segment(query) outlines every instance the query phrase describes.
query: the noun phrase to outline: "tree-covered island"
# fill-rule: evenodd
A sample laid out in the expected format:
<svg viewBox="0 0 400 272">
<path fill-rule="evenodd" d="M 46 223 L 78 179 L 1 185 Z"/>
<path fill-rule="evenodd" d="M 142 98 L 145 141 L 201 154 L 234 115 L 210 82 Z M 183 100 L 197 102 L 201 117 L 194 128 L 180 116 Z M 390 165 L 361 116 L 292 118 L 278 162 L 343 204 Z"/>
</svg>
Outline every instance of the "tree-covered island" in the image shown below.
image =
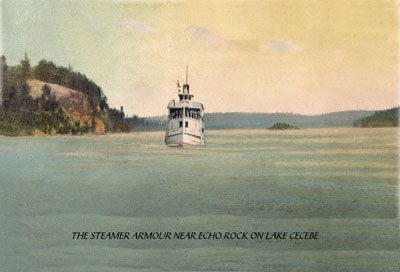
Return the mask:
<svg viewBox="0 0 400 272">
<path fill-rule="evenodd" d="M 299 127 L 297 126 L 293 126 L 286 123 L 283 123 L 280 122 L 276 123 L 272 126 L 267 129 L 272 130 L 284 130 L 299 129 Z"/>
</svg>

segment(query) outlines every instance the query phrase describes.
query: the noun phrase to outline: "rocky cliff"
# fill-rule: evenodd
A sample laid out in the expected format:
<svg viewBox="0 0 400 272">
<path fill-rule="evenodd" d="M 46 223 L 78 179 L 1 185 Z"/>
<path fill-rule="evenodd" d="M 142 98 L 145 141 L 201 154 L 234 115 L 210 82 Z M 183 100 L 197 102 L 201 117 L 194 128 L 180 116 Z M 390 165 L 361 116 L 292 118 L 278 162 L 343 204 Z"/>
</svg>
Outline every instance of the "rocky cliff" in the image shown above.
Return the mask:
<svg viewBox="0 0 400 272">
<path fill-rule="evenodd" d="M 46 83 L 50 87 L 51 93 L 66 111 L 68 115 L 73 121 L 77 121 L 83 124 L 87 122 L 89 126 L 92 126 L 93 119 L 95 123 L 95 134 L 101 134 L 105 133 L 105 126 L 104 122 L 100 119 L 94 116 L 93 111 L 99 111 L 99 109 L 92 109 L 90 105 L 89 100 L 87 95 L 81 92 L 65 87 L 56 84 L 48 83 L 43 82 L 38 80 L 28 80 L 27 83 L 30 88 L 30 93 L 33 98 L 40 97 L 43 93 L 43 87 Z"/>
</svg>

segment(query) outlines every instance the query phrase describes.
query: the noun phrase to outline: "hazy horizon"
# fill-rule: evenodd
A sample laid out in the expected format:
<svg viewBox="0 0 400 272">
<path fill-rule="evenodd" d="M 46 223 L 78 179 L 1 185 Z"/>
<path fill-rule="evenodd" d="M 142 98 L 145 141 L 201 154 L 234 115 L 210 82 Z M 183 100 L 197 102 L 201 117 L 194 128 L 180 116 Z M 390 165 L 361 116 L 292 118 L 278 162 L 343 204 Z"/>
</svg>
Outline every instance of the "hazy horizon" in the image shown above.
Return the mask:
<svg viewBox="0 0 400 272">
<path fill-rule="evenodd" d="M 207 113 L 230 112 L 269 113 L 292 113 L 306 115 L 314 115 L 353 110 L 383 110 L 398 106 L 399 71 L 398 66 L 398 6 L 396 1 L 364 1 L 360 0 L 318 1 L 313 0 L 297 1 L 170 1 L 88 0 L 83 1 L 63 0 L 58 1 L 2 0 L 1 4 L 2 16 L 2 51 L 11 66 L 17 64 L 27 52 L 33 66 L 43 58 L 62 66 L 72 65 L 74 70 L 83 73 L 101 87 L 108 98 L 111 107 L 123 106 L 127 114 L 148 117 L 165 115 L 167 103 L 172 99 L 177 99 L 176 81 L 184 82 L 185 68 L 189 64 L 189 82 L 195 101 L 203 102 Z"/>
<path fill-rule="evenodd" d="M 389 108 L 379 109 L 368 110 L 364 109 L 350 110 L 336 111 L 330 112 L 326 112 L 314 114 L 304 114 L 293 112 L 243 112 L 239 111 L 221 112 L 211 112 L 205 111 L 205 114 L 228 114 L 230 113 L 235 114 L 233 113 L 240 114 L 289 114 L 293 115 L 310 116 L 326 115 L 331 114 L 344 112 L 348 112 L 369 111 L 373 111 L 371 112 L 378 111 L 382 111 L 390 109 L 397 107 L 399 107 L 400 105 L 396 105 L 394 106 Z M 146 115 L 132 114 L 140 117 L 151 118 L 155 118 L 167 116 L 167 111 L 165 114 L 157 115 Z M 132 115 L 131 113 L 128 117 L 129 117 L 133 116 Z"/>
</svg>

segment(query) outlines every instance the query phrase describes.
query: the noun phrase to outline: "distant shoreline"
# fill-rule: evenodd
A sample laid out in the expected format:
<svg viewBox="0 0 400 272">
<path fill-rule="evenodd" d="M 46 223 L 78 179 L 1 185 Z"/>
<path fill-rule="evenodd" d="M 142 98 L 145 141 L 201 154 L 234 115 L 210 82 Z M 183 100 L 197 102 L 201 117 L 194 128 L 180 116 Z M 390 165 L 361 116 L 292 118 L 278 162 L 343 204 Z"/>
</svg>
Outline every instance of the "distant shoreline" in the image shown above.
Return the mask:
<svg viewBox="0 0 400 272">
<path fill-rule="evenodd" d="M 264 129 L 270 127 L 279 122 L 286 123 L 302 128 L 317 128 L 340 127 L 353 127 L 355 122 L 364 118 L 371 116 L 378 111 L 343 111 L 311 116 L 288 113 L 244 113 L 240 112 L 226 113 L 205 113 L 205 126 L 206 130 L 213 129 Z M 166 115 L 162 116 L 154 117 L 140 117 L 142 124 L 140 125 L 133 126 L 133 129 L 142 131 L 161 130 L 165 130 Z"/>
</svg>

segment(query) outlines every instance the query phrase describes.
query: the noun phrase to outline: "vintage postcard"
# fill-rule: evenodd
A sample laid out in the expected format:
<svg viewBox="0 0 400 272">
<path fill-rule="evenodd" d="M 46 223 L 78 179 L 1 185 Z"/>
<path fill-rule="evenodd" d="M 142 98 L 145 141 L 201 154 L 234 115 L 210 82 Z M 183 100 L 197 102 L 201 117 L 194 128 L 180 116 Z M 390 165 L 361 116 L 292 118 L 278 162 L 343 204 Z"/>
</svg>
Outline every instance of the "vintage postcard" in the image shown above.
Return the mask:
<svg viewBox="0 0 400 272">
<path fill-rule="evenodd" d="M 393 0 L 210 0 L 1 0 L 0 191 L 0 271 L 102 272 L 109 271 L 400 271 L 398 114 L 399 108 L 399 3 Z"/>
</svg>

